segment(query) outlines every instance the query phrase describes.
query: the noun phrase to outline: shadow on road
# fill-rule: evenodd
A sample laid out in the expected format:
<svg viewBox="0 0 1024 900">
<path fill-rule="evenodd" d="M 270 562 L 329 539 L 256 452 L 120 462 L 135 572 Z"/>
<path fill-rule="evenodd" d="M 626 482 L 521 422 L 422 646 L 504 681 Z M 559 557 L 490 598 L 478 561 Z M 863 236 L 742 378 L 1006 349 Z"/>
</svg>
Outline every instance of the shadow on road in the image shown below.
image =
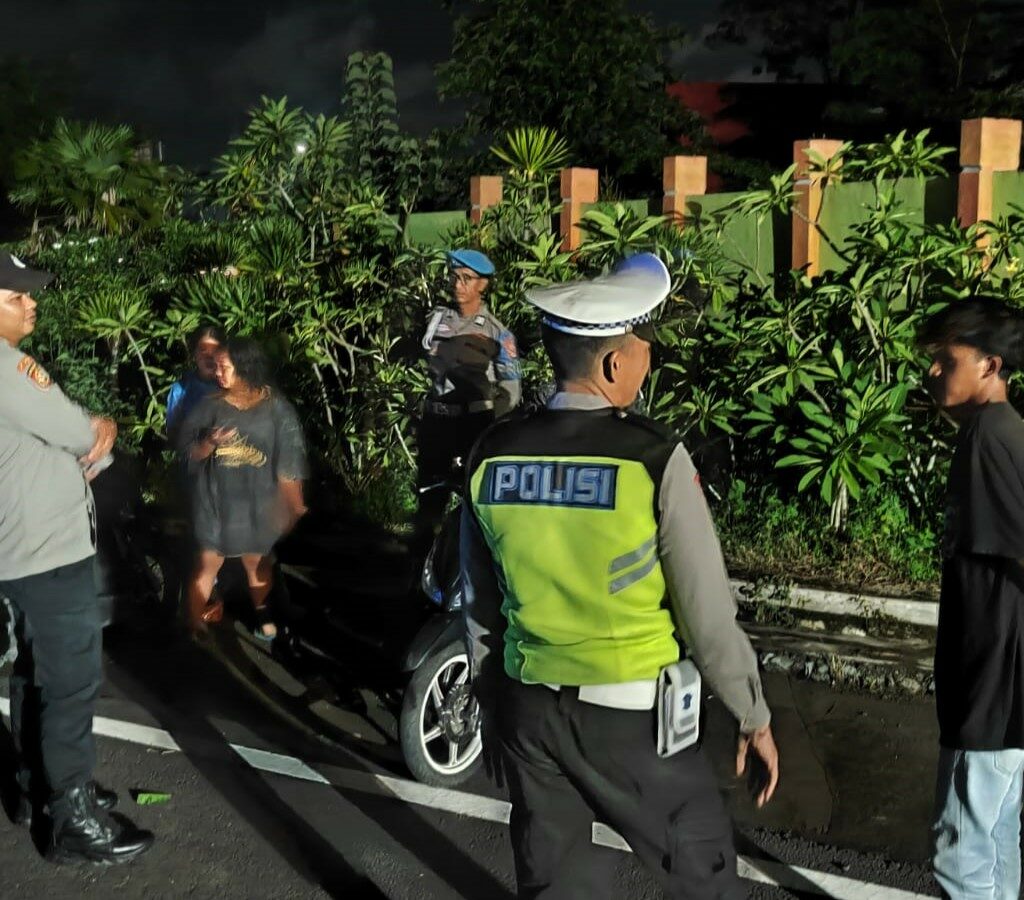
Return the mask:
<svg viewBox="0 0 1024 900">
<path fill-rule="evenodd" d="M 355 871 L 336 849 L 280 798 L 263 776 L 240 759 L 217 728 L 210 722 L 210 715 L 232 712 L 236 707 L 218 708 L 218 700 L 228 700 L 222 681 L 227 677 L 204 650 L 185 639 L 166 640 L 166 631 L 151 633 L 134 629 L 129 633 L 119 633 L 107 641 L 107 655 L 115 665 L 108 667 L 108 678 L 126 697 L 146 709 L 169 732 L 196 770 L 249 825 L 256 829 L 302 878 L 319 886 L 333 897 L 359 896 L 384 897 L 371 882 Z M 152 639 L 162 634 L 160 642 Z"/>
<path fill-rule="evenodd" d="M 108 635 L 106 651 L 111 663 L 107 678 L 125 696 L 146 709 L 168 731 L 197 770 L 220 795 L 277 850 L 302 877 L 336 897 L 383 897 L 382 893 L 276 793 L 263 776 L 240 759 L 211 721 L 219 717 L 239 720 L 264 746 L 309 760 L 324 755 L 302 731 L 267 709 L 278 703 L 287 703 L 285 711 L 308 729 L 325 723 L 263 676 L 238 645 L 237 637 L 223 626 L 212 653 L 183 638 L 167 640 L 167 628 L 149 628 L 138 624 Z M 509 891 L 482 865 L 470 857 L 410 805 L 334 788 L 337 794 L 380 827 L 431 872 L 463 897 L 511 898 Z M 333 755 L 333 764 L 369 773 L 380 772 L 371 761 L 339 748 Z M 271 696 L 261 701 L 253 696 L 253 688 Z M 257 683 L 240 686 L 239 673 Z"/>
</svg>

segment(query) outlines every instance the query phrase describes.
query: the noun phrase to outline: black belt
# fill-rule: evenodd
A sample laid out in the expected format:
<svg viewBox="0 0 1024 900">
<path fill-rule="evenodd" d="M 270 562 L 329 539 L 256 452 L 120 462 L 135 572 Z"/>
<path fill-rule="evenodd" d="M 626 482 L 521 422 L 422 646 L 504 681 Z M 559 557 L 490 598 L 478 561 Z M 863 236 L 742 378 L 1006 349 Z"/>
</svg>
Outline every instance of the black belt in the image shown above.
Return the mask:
<svg viewBox="0 0 1024 900">
<path fill-rule="evenodd" d="M 493 410 L 495 406 L 494 402 L 489 400 L 481 400 L 463 404 L 446 403 L 435 401 L 426 401 L 425 412 L 434 415 L 445 417 L 454 417 Z"/>
</svg>

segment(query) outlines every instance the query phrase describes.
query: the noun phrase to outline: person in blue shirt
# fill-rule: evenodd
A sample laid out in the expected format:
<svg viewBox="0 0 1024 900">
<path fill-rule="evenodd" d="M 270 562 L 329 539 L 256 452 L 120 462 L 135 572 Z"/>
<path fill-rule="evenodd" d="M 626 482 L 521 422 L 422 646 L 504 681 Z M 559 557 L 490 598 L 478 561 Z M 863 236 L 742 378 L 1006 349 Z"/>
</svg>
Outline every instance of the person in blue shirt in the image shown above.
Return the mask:
<svg viewBox="0 0 1024 900">
<path fill-rule="evenodd" d="M 189 335 L 188 344 L 194 368 L 181 377 L 171 388 L 167 399 L 166 424 L 168 440 L 173 446 L 176 441 L 177 430 L 190 412 L 198 405 L 199 401 L 218 389 L 216 378 L 217 354 L 226 343 L 224 332 L 217 326 L 207 325 L 196 329 Z"/>
</svg>

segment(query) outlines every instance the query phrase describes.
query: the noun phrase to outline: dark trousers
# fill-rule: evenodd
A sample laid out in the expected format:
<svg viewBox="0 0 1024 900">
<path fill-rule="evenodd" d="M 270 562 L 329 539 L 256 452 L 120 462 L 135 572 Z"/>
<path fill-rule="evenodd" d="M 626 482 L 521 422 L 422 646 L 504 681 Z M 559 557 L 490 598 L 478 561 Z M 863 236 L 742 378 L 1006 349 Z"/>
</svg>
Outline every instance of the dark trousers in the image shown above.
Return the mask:
<svg viewBox="0 0 1024 900">
<path fill-rule="evenodd" d="M 102 635 L 92 556 L 82 561 L 24 578 L 0 582 L 0 592 L 11 601 L 18 652 L 10 680 L 11 723 L 14 744 L 19 757 L 19 784 L 28 791 L 31 772 L 40 762 L 51 796 L 91 780 L 95 763 L 95 746 L 92 731 L 94 704 L 100 688 Z"/>
<path fill-rule="evenodd" d="M 426 414 L 422 417 L 417 431 L 418 461 L 417 487 L 422 488 L 450 480 L 453 475 L 453 460 L 460 456 L 464 463 L 477 438 L 495 419 L 492 411 L 450 417 Z M 434 489 L 419 495 L 414 527 L 414 548 L 417 555 L 425 555 L 445 512 L 451 493 L 449 489 Z"/>
<path fill-rule="evenodd" d="M 615 853 L 592 844 L 592 823 L 597 819 L 615 827 L 673 900 L 733 900 L 747 896 L 737 876 L 731 825 L 711 769 L 700 749 L 695 747 L 663 760 L 656 755 L 656 712 L 617 710 L 579 702 L 576 689 L 568 688 L 556 693 L 544 685 L 524 685 L 507 678 L 497 699 L 496 722 L 508 774 L 512 803 L 511 828 L 520 900 L 596 900 L 613 897 Z"/>
</svg>

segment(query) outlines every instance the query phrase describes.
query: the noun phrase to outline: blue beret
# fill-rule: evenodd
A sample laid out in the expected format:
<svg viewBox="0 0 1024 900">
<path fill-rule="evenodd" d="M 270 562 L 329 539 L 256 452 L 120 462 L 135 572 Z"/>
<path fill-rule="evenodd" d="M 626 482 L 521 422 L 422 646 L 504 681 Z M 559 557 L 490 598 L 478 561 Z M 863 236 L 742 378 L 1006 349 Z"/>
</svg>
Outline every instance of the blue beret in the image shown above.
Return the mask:
<svg viewBox="0 0 1024 900">
<path fill-rule="evenodd" d="M 447 257 L 451 268 L 468 268 L 482 276 L 489 277 L 494 274 L 495 268 L 490 259 L 482 252 L 470 249 L 457 249 L 447 252 Z"/>
</svg>

